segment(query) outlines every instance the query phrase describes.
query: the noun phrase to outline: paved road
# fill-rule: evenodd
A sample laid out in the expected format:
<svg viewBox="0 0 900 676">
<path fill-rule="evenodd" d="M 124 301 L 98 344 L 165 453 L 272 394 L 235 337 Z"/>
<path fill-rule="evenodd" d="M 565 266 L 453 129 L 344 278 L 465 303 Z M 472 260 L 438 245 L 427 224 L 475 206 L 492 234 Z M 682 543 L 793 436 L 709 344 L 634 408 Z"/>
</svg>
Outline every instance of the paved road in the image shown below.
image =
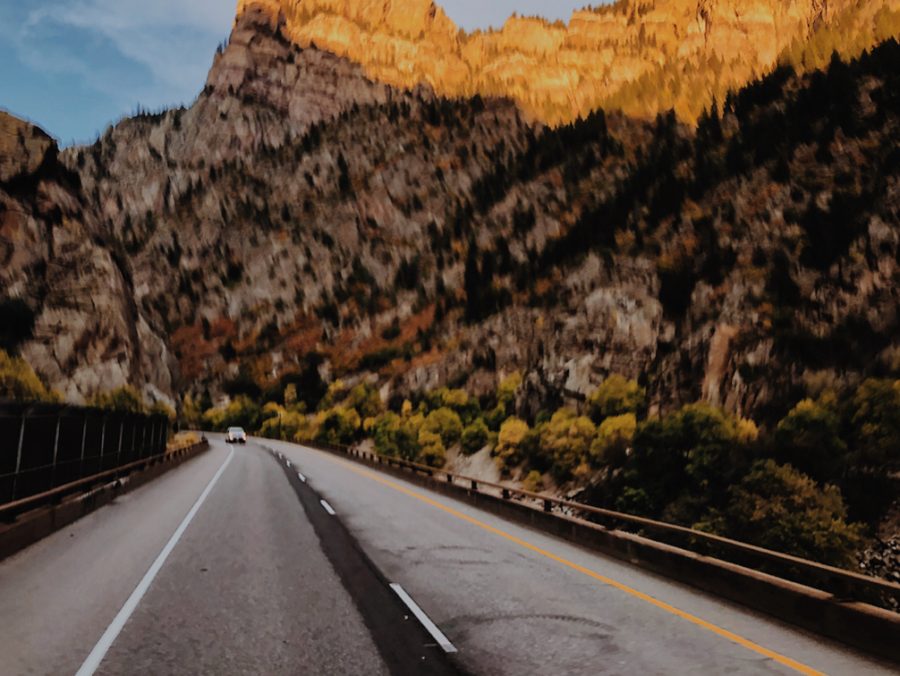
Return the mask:
<svg viewBox="0 0 900 676">
<path fill-rule="evenodd" d="M 0 564 L 0 674 L 75 674 L 85 663 L 101 674 L 452 674 L 655 674 L 892 673 L 889 668 L 845 649 L 676 584 L 326 454 L 292 445 L 266 442 L 292 463 L 280 462 L 254 444 L 232 450 L 215 440 L 210 451 Z M 430 633 L 390 585 L 394 583 L 433 625 Z"/>
<path fill-rule="evenodd" d="M 536 531 L 513 524 L 453 500 L 318 451 L 287 444 L 263 442 L 284 453 L 327 500 L 386 576 L 403 584 L 459 649 L 461 663 L 474 673 L 517 676 L 524 674 L 788 674 L 821 672 L 835 675 L 888 674 L 896 671 L 842 647 L 742 608 Z M 591 572 L 673 607 L 668 610 L 592 577 Z M 679 615 L 685 612 L 711 625 L 703 628 Z M 734 641 L 714 631 L 734 633 Z"/>
<path fill-rule="evenodd" d="M 284 473 L 268 455 L 255 448 L 239 448 L 101 663 L 97 674 L 380 674 L 388 672 L 354 604 L 322 552 L 317 537 Z M 209 452 L 6 561 L 0 567 L 0 674 L 75 674 L 231 451 L 216 441 Z"/>
</svg>

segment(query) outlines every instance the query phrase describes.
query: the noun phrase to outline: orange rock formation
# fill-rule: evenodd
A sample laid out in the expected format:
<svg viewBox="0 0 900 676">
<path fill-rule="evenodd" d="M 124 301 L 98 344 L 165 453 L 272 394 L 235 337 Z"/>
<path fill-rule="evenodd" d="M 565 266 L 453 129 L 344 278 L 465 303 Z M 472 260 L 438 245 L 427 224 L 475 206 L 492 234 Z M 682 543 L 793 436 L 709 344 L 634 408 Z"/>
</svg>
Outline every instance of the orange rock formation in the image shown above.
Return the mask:
<svg viewBox="0 0 900 676">
<path fill-rule="evenodd" d="M 396 86 L 411 87 L 424 81 L 445 96 L 491 95 L 511 97 L 532 115 L 548 123 L 566 122 L 601 106 L 647 116 L 673 107 L 682 119 L 693 120 L 714 99 L 771 69 L 785 49 L 851 12 L 854 33 L 872 34 L 876 15 L 885 8 L 900 12 L 900 0 L 698 0 L 620 0 L 614 4 L 576 11 L 567 25 L 536 18 L 512 16 L 500 30 L 465 34 L 432 0 L 239 0 L 238 14 L 258 5 L 283 25 L 285 36 L 304 47 L 312 44 L 362 64 L 371 78 Z"/>
</svg>

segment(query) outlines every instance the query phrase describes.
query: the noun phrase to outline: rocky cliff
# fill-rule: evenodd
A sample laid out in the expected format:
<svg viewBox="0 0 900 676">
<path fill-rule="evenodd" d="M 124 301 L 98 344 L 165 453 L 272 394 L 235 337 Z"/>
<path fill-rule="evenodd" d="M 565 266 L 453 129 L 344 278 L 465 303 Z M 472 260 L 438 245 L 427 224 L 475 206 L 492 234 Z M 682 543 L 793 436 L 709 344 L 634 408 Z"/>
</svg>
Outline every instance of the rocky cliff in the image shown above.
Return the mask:
<svg viewBox="0 0 900 676">
<path fill-rule="evenodd" d="M 597 108 L 620 108 L 632 115 L 651 116 L 674 107 L 681 118 L 693 122 L 715 97 L 721 102 L 728 91 L 772 70 L 779 58 L 820 33 L 838 30 L 842 39 L 829 47 L 848 50 L 851 57 L 900 30 L 900 2 L 894 0 L 625 0 L 575 12 L 567 25 L 530 17 L 512 16 L 501 29 L 465 35 L 432 0 L 239 0 L 239 13 L 260 7 L 291 41 L 300 46 L 314 45 L 362 64 L 370 78 L 408 88 L 424 81 L 442 96 L 510 96 L 535 118 L 552 124 L 570 121 Z"/>
<path fill-rule="evenodd" d="M 898 277 L 897 105 L 896 42 L 850 67 L 840 63 L 802 77 L 785 68 L 729 97 L 725 110 L 700 117 L 696 130 L 664 115 L 654 123 L 598 112 L 577 123 L 550 128 L 529 120 L 512 101 L 488 97 L 442 98 L 431 87 L 397 88 L 371 78 L 363 65 L 315 47 L 298 47 L 287 25 L 259 7 L 243 11 L 199 98 L 190 108 L 128 118 L 89 146 L 58 152 L 44 133 L 5 117 L 0 166 L 0 299 L 24 299 L 35 315 L 35 331 L 18 347 L 41 374 L 73 400 L 129 381 L 152 397 L 282 389 L 310 369 L 325 379 L 375 377 L 389 397 L 451 383 L 484 393 L 512 369 L 528 374 L 520 408 L 529 415 L 562 399 L 578 399 L 614 371 L 643 381 L 662 410 L 701 398 L 762 419 L 774 417 L 807 392 L 900 368 Z M 444 22 L 437 11 L 422 21 Z"/>
<path fill-rule="evenodd" d="M 31 338 L 22 347 L 22 355 L 69 400 L 78 401 L 88 394 L 133 383 L 141 384 L 150 400 L 172 395 L 175 364 L 163 339 L 152 331 L 135 305 L 132 269 L 121 246 L 103 231 L 90 196 L 84 191 L 78 174 L 61 164 L 55 142 L 37 128 L 0 112 L 0 294 L 5 334 L 13 322 L 24 323 Z M 23 320 L 21 311 L 7 314 L 11 298 L 25 303 L 28 309 Z"/>
</svg>

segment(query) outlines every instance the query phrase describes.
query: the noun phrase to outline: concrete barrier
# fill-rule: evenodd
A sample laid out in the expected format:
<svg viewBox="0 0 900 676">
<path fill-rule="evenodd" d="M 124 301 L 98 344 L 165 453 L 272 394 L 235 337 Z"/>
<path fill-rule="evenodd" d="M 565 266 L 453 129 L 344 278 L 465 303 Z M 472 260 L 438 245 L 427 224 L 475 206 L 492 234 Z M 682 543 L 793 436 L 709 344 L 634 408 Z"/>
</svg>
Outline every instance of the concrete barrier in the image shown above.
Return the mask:
<svg viewBox="0 0 900 676">
<path fill-rule="evenodd" d="M 209 442 L 205 441 L 167 454 L 144 468 L 81 493 L 66 497 L 58 503 L 41 506 L 20 515 L 11 523 L 0 525 L 0 560 L 20 551 L 116 499 L 120 495 L 127 493 L 152 481 L 175 467 L 209 449 Z"/>
</svg>

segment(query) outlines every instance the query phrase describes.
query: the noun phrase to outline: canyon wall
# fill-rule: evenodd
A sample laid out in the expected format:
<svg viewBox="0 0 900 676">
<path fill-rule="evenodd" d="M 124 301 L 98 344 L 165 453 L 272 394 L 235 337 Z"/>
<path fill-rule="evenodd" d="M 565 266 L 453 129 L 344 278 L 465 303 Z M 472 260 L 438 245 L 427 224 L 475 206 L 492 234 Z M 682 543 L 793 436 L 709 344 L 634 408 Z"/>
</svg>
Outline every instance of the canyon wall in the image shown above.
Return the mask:
<svg viewBox="0 0 900 676">
<path fill-rule="evenodd" d="M 716 98 L 721 102 L 728 92 L 770 71 L 793 44 L 804 43 L 817 32 L 839 24 L 844 40 L 867 48 L 898 30 L 899 0 L 625 0 L 574 12 L 567 25 L 537 18 L 513 16 L 499 29 L 465 34 L 431 0 L 239 0 L 239 15 L 251 7 L 261 7 L 292 41 L 301 46 L 315 45 L 363 65 L 371 78 L 396 86 L 409 87 L 425 82 L 441 96 L 470 96 L 475 94 L 510 97 L 537 119 L 551 124 L 566 122 L 600 107 L 619 108 L 632 115 L 650 117 L 673 107 L 683 120 L 692 121 Z"/>
</svg>

